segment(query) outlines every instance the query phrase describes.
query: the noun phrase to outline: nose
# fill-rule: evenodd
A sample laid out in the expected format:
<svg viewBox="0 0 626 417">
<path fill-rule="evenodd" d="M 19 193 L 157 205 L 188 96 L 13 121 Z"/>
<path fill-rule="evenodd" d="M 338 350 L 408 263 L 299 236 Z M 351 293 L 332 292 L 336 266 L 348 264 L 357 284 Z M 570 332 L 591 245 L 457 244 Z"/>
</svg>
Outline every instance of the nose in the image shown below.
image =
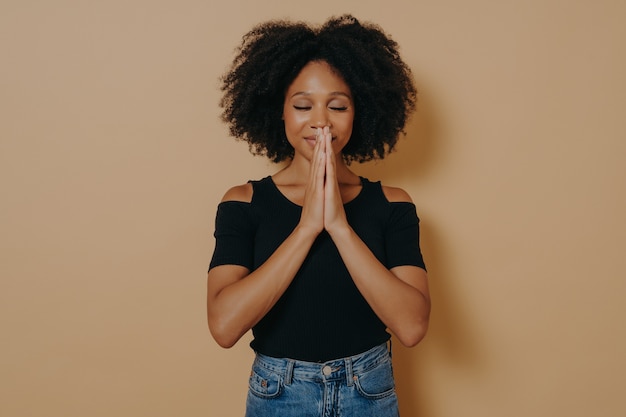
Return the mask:
<svg viewBox="0 0 626 417">
<path fill-rule="evenodd" d="M 327 126 L 331 128 L 330 120 L 327 112 L 325 107 L 319 108 L 316 107 L 311 114 L 311 128 L 322 128 Z"/>
</svg>

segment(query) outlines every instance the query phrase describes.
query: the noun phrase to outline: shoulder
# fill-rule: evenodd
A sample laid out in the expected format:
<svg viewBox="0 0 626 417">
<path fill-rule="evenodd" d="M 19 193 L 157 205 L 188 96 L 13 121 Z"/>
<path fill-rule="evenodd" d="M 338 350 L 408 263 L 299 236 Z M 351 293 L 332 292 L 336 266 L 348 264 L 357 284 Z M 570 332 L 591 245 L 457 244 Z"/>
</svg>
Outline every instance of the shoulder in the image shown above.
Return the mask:
<svg viewBox="0 0 626 417">
<path fill-rule="evenodd" d="M 238 185 L 231 188 L 226 192 L 222 198 L 221 202 L 236 202 L 251 203 L 255 192 L 266 190 L 272 186 L 272 181 L 271 176 L 267 176 L 259 180 L 251 180 L 244 184 Z"/>
<path fill-rule="evenodd" d="M 251 183 L 246 183 L 244 184 L 238 185 L 231 188 L 226 192 L 222 198 L 221 202 L 233 201 L 244 202 L 248 203 L 251 202 L 253 193 L 253 188 Z"/>
<path fill-rule="evenodd" d="M 390 202 L 406 202 L 411 203 L 413 202 L 410 196 L 406 191 L 401 188 L 385 186 L 382 186 L 382 190 L 386 198 Z"/>
</svg>

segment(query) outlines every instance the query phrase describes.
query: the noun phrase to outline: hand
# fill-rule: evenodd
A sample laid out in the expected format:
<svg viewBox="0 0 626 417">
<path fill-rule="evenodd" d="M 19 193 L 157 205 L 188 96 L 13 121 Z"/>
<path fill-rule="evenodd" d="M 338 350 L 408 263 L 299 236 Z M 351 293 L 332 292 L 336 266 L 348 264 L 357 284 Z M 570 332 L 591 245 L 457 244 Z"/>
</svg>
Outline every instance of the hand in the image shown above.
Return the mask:
<svg viewBox="0 0 626 417">
<path fill-rule="evenodd" d="M 308 182 L 306 187 L 301 217 L 300 221 L 300 225 L 311 230 L 318 235 L 324 228 L 324 181 L 326 170 L 326 142 L 322 140 L 322 129 L 317 129 L 317 137 L 310 166 Z"/>
<path fill-rule="evenodd" d="M 324 228 L 330 233 L 340 228 L 348 226 L 347 220 L 339 187 L 336 171 L 336 156 L 332 147 L 332 136 L 328 127 L 325 126 L 322 137 L 325 144 L 325 164 L 326 180 L 324 186 Z"/>
<path fill-rule="evenodd" d="M 300 225 L 318 234 L 324 229 L 331 233 L 349 225 L 348 224 L 336 174 L 336 158 L 332 146 L 332 136 L 328 127 L 317 129 L 317 138 L 311 162 L 308 181 L 305 193 Z"/>
</svg>

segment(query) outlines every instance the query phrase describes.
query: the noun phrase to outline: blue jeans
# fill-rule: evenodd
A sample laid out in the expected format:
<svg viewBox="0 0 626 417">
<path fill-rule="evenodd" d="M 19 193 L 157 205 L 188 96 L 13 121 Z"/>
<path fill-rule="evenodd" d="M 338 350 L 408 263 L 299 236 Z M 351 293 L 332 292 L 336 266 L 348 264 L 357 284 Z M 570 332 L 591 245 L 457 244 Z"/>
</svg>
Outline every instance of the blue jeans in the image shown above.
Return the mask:
<svg viewBox="0 0 626 417">
<path fill-rule="evenodd" d="M 398 417 L 398 408 L 390 352 L 385 343 L 359 355 L 322 363 L 315 363 L 269 357 L 257 353 L 251 372 L 246 408 L 246 417 Z"/>
</svg>

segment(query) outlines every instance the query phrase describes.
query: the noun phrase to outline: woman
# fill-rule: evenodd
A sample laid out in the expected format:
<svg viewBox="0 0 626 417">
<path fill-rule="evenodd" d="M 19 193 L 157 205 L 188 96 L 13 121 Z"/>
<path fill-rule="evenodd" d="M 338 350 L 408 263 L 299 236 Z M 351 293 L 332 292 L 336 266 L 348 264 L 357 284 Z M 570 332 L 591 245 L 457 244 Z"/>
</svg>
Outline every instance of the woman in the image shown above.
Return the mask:
<svg viewBox="0 0 626 417">
<path fill-rule="evenodd" d="M 350 15 L 331 19 L 318 29 L 302 23 L 273 21 L 259 25 L 246 35 L 230 70 L 223 78 L 223 120 L 229 124 L 232 135 L 248 142 L 253 153 L 265 155 L 275 162 L 288 161 L 287 166 L 271 176 L 228 189 L 218 207 L 215 232 L 216 244 L 208 275 L 208 319 L 210 331 L 219 345 L 230 348 L 251 328 L 254 336 L 251 346 L 256 353 L 249 385 L 246 416 L 398 416 L 398 410 L 390 358 L 389 329 L 403 345 L 414 346 L 423 338 L 427 329 L 430 307 L 427 277 L 419 246 L 418 216 L 407 192 L 361 178 L 349 169 L 350 162 L 383 158 L 393 148 L 410 112 L 414 110 L 416 93 L 410 71 L 398 55 L 396 43 L 374 24 L 362 24 Z"/>
</svg>

